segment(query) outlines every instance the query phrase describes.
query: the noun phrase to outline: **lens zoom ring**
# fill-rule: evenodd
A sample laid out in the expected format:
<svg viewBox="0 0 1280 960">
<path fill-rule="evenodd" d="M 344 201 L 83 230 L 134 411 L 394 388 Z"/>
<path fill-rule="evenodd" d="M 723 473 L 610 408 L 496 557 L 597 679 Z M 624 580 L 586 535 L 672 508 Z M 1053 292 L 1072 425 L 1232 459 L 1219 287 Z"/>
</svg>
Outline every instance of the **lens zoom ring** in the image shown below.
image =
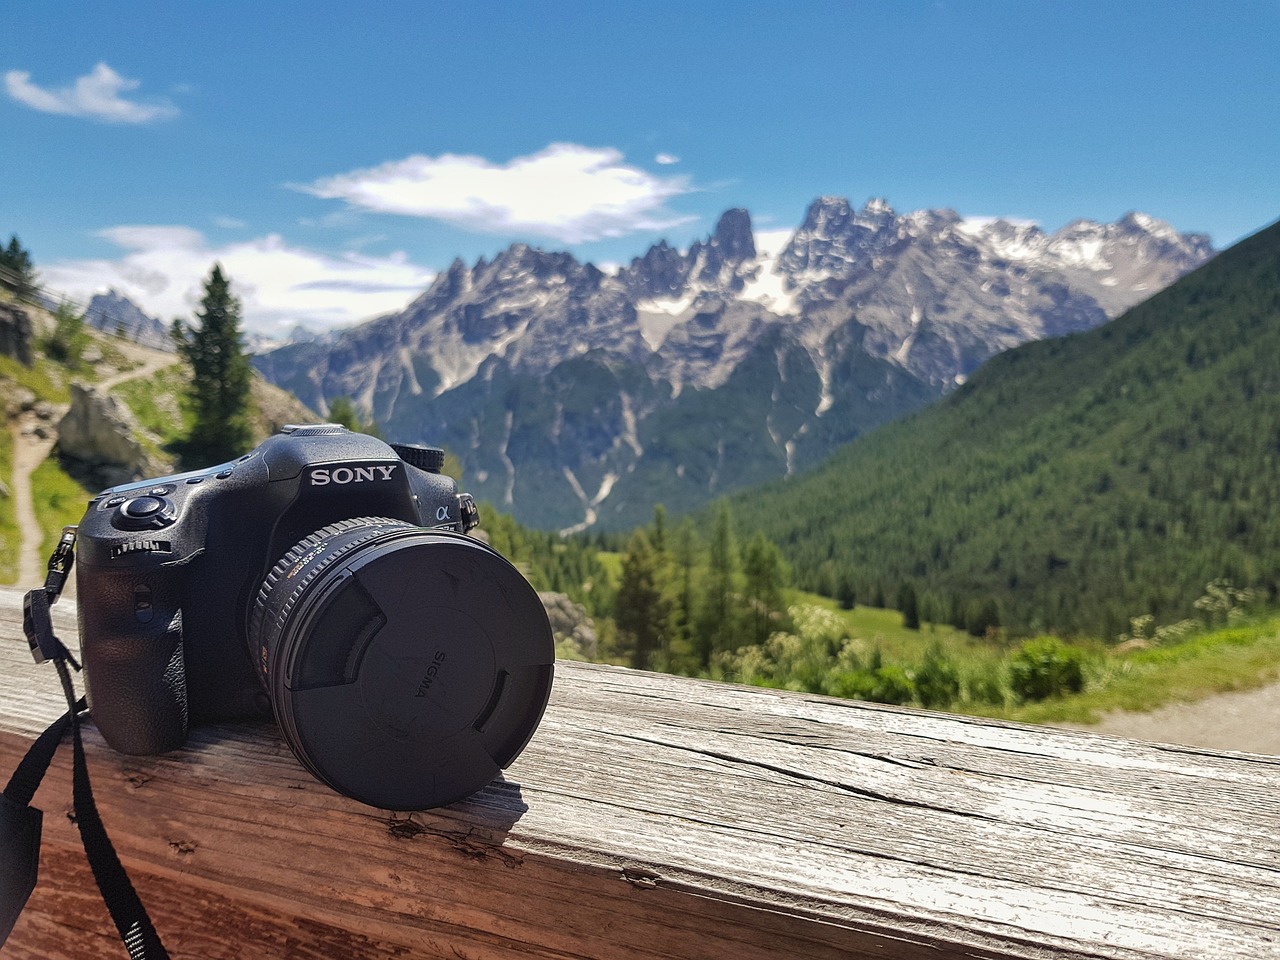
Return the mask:
<svg viewBox="0 0 1280 960">
<path fill-rule="evenodd" d="M 262 666 L 262 649 L 267 641 L 264 631 L 275 632 L 282 628 L 300 597 L 304 594 L 309 586 L 332 562 L 371 540 L 388 532 L 388 528 L 406 528 L 412 526 L 402 521 L 385 518 L 354 518 L 329 525 L 306 537 L 287 552 L 275 565 L 265 578 L 257 596 L 250 625 L 250 639 L 258 648 L 259 666 Z M 279 606 L 270 624 L 265 622 L 277 587 L 286 579 L 290 571 L 309 554 L 329 540 L 336 537 L 341 538 L 333 549 L 306 562 L 309 568 Z M 364 531 L 364 535 L 349 537 L 359 531 Z"/>
</svg>

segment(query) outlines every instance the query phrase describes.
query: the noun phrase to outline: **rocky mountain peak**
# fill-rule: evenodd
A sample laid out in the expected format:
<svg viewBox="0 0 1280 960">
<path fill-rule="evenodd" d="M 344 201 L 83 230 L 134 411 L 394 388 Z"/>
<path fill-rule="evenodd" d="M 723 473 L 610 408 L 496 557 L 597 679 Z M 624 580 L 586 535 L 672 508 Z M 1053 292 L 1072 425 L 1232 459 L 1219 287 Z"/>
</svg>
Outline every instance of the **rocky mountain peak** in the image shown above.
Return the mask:
<svg viewBox="0 0 1280 960">
<path fill-rule="evenodd" d="M 743 265 L 754 262 L 756 254 L 750 217 L 746 209 L 727 210 L 719 219 L 714 234 L 705 242 L 695 242 L 690 248 L 688 256 L 690 278 L 707 290 L 714 291 L 740 292 L 746 283 L 741 270 Z"/>
<path fill-rule="evenodd" d="M 877 198 L 869 201 L 856 213 L 845 198 L 819 197 L 809 207 L 804 222 L 779 257 L 779 269 L 793 276 L 807 274 L 816 279 L 845 278 L 858 266 L 891 246 L 900 239 L 902 222 L 886 201 Z"/>
<path fill-rule="evenodd" d="M 727 210 L 711 234 L 682 250 L 663 239 L 611 277 L 573 257 L 517 244 L 469 270 L 456 260 L 409 309 L 343 332 L 331 345 L 296 344 L 254 361 L 268 376 L 319 410 L 339 394 L 354 397 L 362 412 L 399 440 L 442 444 L 459 456 L 471 491 L 539 527 L 627 526 L 647 519 L 655 501 L 682 511 L 735 487 L 787 475 L 827 455 L 836 445 L 944 394 L 994 354 L 1032 339 L 1089 329 L 1156 292 L 1212 254 L 1208 244 L 1137 213 L 1109 226 L 1079 220 L 1050 236 L 1030 222 L 961 217 L 948 208 L 900 214 L 877 197 L 856 210 L 845 198 L 826 196 L 809 204 L 803 223 L 777 258 L 761 258 L 746 209 Z"/>
<path fill-rule="evenodd" d="M 85 311 L 85 320 L 93 327 L 106 333 L 119 334 L 133 341 L 156 349 L 171 351 L 175 349 L 167 327 L 158 319 L 147 314 L 128 298 L 114 289 L 110 289 L 104 294 L 97 294 L 92 298 Z"/>
<path fill-rule="evenodd" d="M 756 254 L 752 224 L 749 212 L 741 207 L 725 211 L 720 217 L 709 245 L 718 251 L 726 261 L 742 261 L 755 258 Z"/>
</svg>

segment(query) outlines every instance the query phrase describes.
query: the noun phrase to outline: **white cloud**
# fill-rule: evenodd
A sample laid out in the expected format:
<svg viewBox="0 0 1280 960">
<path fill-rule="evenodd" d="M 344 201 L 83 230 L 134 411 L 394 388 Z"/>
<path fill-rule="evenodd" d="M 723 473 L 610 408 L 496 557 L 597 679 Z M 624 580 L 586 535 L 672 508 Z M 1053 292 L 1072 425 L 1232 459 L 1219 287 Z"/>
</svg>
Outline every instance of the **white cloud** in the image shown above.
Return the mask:
<svg viewBox="0 0 1280 960">
<path fill-rule="evenodd" d="M 245 328 L 269 336 L 283 335 L 299 322 L 316 331 L 347 325 L 404 307 L 434 279 L 433 271 L 414 265 L 403 253 L 381 258 L 352 253 L 334 257 L 286 244 L 279 235 L 269 235 L 244 242 L 211 248 L 200 232 L 184 226 L 116 226 L 100 233 L 123 251 L 121 258 L 71 261 L 41 265 L 41 278 L 48 287 L 86 301 L 94 294 L 113 287 L 134 301 L 147 312 L 167 322 L 175 316 L 191 319 L 214 261 L 221 263 L 232 284 L 232 292 L 242 300 Z"/>
<path fill-rule="evenodd" d="M 104 62 L 99 62 L 89 74 L 77 78 L 72 86 L 54 90 L 42 88 L 30 82 L 30 72 L 15 70 L 6 72 L 4 78 L 6 91 L 11 98 L 34 109 L 48 113 L 86 118 L 111 123 L 138 124 L 170 119 L 179 115 L 178 109 L 166 101 L 138 102 L 125 99 L 120 94 L 139 88 L 140 81 L 127 79 L 115 72 Z"/>
<path fill-rule="evenodd" d="M 224 229 L 243 229 L 248 226 L 247 222 L 234 217 L 223 215 L 218 215 L 213 218 L 214 225 Z"/>
<path fill-rule="evenodd" d="M 697 219 L 675 214 L 663 206 L 669 199 L 692 191 L 686 177 L 661 178 L 624 163 L 618 150 L 561 143 L 499 165 L 477 156 L 446 154 L 436 157 L 417 155 L 373 167 L 325 178 L 299 188 L 320 198 L 345 200 L 352 208 L 441 220 L 478 232 L 496 234 L 529 233 L 572 244 L 619 236 L 638 231 L 667 229 Z"/>
<path fill-rule="evenodd" d="M 657 164 L 664 165 L 672 165 L 681 162 L 679 157 L 669 153 L 661 152 L 656 155 L 654 159 Z"/>
</svg>

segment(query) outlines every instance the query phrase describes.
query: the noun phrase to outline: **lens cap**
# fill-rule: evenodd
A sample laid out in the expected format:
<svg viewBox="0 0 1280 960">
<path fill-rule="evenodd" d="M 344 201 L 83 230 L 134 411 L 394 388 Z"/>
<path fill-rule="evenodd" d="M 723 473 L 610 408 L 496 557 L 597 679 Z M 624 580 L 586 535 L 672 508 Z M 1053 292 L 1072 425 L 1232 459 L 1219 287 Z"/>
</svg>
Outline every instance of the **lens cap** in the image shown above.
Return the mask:
<svg viewBox="0 0 1280 960">
<path fill-rule="evenodd" d="M 278 720 L 298 758 L 319 778 L 338 791 L 376 807 L 395 810 L 425 809 L 456 801 L 483 787 L 524 748 L 542 716 L 551 688 L 555 647 L 544 610 L 530 584 L 500 555 L 470 537 L 382 520 L 359 520 L 336 525 L 303 542 L 310 548 L 290 569 L 304 568 L 300 577 L 269 579 L 264 595 L 279 591 L 297 599 L 281 603 L 267 644 L 272 700 Z"/>
</svg>

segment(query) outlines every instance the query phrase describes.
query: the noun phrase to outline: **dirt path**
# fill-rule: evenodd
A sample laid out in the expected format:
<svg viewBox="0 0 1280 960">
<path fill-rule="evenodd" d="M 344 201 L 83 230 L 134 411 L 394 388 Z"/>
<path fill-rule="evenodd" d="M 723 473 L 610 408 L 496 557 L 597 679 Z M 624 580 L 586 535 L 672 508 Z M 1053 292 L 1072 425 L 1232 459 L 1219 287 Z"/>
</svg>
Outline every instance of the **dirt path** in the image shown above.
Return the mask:
<svg viewBox="0 0 1280 960">
<path fill-rule="evenodd" d="M 1073 728 L 1136 739 L 1224 750 L 1280 755 L 1280 683 L 1254 690 L 1217 694 L 1193 703 L 1170 704 L 1147 713 L 1112 712 L 1104 716 L 1099 723 L 1087 726 L 1069 725 Z"/>
<path fill-rule="evenodd" d="M 32 473 L 48 456 L 57 439 L 51 436 L 43 439 L 31 434 L 24 434 L 20 424 L 15 423 L 12 428 L 13 442 L 13 474 L 11 480 L 11 490 L 21 543 L 18 556 L 17 585 L 35 587 L 44 581 L 47 558 L 41 558 L 41 543 L 43 535 L 34 510 L 31 482 Z"/>
<path fill-rule="evenodd" d="M 17 585 L 24 588 L 34 587 L 44 581 L 48 558 L 42 554 L 43 533 L 35 513 L 31 479 L 34 472 L 49 455 L 56 442 L 56 436 L 41 437 L 30 430 L 31 424 L 18 420 L 13 425 L 13 473 L 11 484 L 17 522 L 21 543 L 18 556 Z M 178 361 L 174 355 L 126 342 L 119 342 L 115 344 L 129 359 L 138 362 L 139 366 L 112 374 L 94 384 L 95 389 L 104 393 L 129 380 L 151 375 Z M 64 407 L 55 412 L 59 418 L 66 411 Z"/>
</svg>

